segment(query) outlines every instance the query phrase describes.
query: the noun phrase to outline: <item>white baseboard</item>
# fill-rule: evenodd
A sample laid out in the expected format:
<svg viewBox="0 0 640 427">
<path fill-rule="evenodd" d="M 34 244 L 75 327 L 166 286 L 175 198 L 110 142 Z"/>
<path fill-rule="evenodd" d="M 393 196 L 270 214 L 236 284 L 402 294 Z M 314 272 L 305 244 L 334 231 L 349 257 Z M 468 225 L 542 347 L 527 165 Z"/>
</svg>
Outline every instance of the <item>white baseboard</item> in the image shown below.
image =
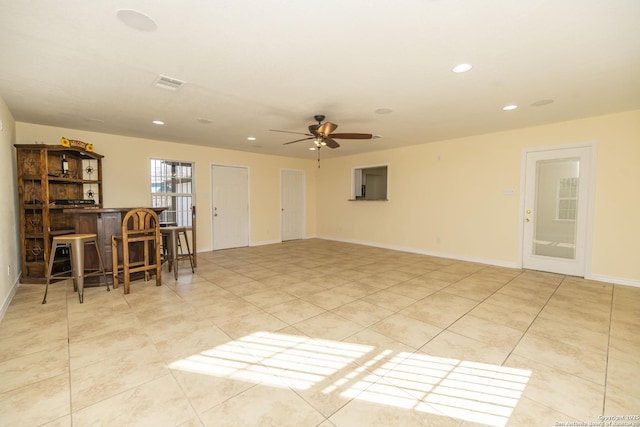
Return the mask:
<svg viewBox="0 0 640 427">
<path fill-rule="evenodd" d="M 522 265 L 516 262 L 507 262 L 481 258 L 461 256 L 457 255 L 404 247 L 393 245 L 387 245 L 374 242 L 363 241 L 352 239 L 347 239 L 330 236 L 319 236 L 318 238 L 357 244 L 394 250 L 431 256 L 440 257 L 462 261 L 473 262 L 508 268 L 521 269 Z M 640 281 L 622 278 L 613 277 L 595 274 L 587 274 L 585 279 L 627 286 L 640 287 Z"/>
<path fill-rule="evenodd" d="M 462 261 L 478 263 L 507 268 L 520 268 L 517 262 L 509 262 L 498 260 L 493 260 L 481 258 L 463 256 L 433 251 L 429 251 L 415 248 L 383 244 L 377 242 L 373 242 L 351 239 L 347 239 L 331 236 L 318 236 L 318 238 L 329 240 L 337 241 L 387 249 L 430 256 L 452 259 Z"/>
<path fill-rule="evenodd" d="M 248 245 L 251 247 L 258 246 L 260 246 L 283 243 L 284 242 L 280 239 L 281 240 L 272 240 L 266 241 L 252 242 Z M 303 237 L 302 236 L 301 240 L 305 240 L 315 238 L 317 237 L 315 235 L 311 236 L 308 235 Z"/>
<path fill-rule="evenodd" d="M 18 276 L 14 282 L 11 288 L 9 293 L 7 295 L 0 308 L 0 321 L 2 320 L 13 298 L 14 297 L 20 282 L 20 276 Z"/>
<path fill-rule="evenodd" d="M 257 246 L 261 246 L 273 244 L 282 243 L 282 240 L 272 240 L 268 241 L 252 242 L 250 242 L 249 246 L 252 247 Z"/>
<path fill-rule="evenodd" d="M 614 284 L 630 286 L 635 287 L 640 287 L 640 281 L 614 277 L 606 276 L 595 274 L 590 274 L 585 276 L 586 279 L 591 280 L 610 283 Z"/>
</svg>

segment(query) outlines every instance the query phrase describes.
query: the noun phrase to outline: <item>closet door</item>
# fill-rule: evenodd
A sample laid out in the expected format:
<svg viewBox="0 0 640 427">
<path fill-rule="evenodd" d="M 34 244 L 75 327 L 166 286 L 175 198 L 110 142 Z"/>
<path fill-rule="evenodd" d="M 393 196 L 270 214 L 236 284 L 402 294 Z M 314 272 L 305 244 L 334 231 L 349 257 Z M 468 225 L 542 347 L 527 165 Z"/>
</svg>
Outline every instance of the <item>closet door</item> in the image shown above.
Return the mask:
<svg viewBox="0 0 640 427">
<path fill-rule="evenodd" d="M 213 250 L 241 247 L 249 246 L 249 189 L 248 168 L 244 167 L 220 165 L 212 165 L 211 179 L 212 197 L 212 210 Z"/>
<path fill-rule="evenodd" d="M 304 171 L 298 170 L 289 170 L 283 169 L 281 172 L 281 219 L 282 241 L 301 239 L 305 237 L 305 178 Z"/>
</svg>

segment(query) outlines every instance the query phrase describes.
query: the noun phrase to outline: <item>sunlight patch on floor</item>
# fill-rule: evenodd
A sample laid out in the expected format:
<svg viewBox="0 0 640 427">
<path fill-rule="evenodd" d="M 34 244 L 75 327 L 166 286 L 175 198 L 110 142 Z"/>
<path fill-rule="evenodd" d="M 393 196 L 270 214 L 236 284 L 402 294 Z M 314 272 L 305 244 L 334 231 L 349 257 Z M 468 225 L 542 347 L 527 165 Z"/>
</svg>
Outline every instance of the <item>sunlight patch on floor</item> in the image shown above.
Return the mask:
<svg viewBox="0 0 640 427">
<path fill-rule="evenodd" d="M 531 371 L 412 353 L 401 352 L 341 394 L 345 397 L 352 398 L 426 412 L 494 426 L 504 426 L 507 422 L 522 394 L 530 376 Z"/>
<path fill-rule="evenodd" d="M 405 352 L 395 353 L 387 349 L 375 352 L 373 346 L 267 332 L 258 332 L 171 363 L 169 368 L 196 373 L 301 390 L 307 390 L 317 385 L 323 387 L 321 393 L 337 393 L 347 399 L 355 399 L 469 421 L 498 427 L 505 425 L 518 402 L 531 375 L 531 371 L 487 364 Z M 329 384 L 323 384 L 338 372 L 343 372 Z"/>
<path fill-rule="evenodd" d="M 273 333 L 258 332 L 171 363 L 169 368 L 197 373 L 243 380 L 258 383 L 265 383 L 275 386 L 305 390 L 351 364 L 374 348 L 370 346 Z"/>
</svg>

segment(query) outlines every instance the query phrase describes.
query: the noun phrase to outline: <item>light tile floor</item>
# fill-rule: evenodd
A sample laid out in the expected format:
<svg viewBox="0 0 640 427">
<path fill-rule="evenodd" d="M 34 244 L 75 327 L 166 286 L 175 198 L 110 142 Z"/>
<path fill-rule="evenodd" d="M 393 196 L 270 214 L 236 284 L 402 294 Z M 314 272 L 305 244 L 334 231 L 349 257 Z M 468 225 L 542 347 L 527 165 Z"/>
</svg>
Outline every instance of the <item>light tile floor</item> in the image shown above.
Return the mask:
<svg viewBox="0 0 640 427">
<path fill-rule="evenodd" d="M 53 285 L 47 305 L 41 305 L 42 285 L 21 285 L 0 324 L 0 426 L 419 426 L 556 426 L 563 422 L 600 422 L 603 415 L 639 415 L 640 407 L 640 289 L 545 273 L 510 269 L 315 239 L 266 246 L 201 253 L 196 274 L 181 268 L 178 282 L 165 269 L 161 288 L 152 282 L 133 282 L 129 296 L 120 289 L 107 293 L 104 288 L 87 288 L 84 303 L 80 305 L 69 281 Z"/>
</svg>

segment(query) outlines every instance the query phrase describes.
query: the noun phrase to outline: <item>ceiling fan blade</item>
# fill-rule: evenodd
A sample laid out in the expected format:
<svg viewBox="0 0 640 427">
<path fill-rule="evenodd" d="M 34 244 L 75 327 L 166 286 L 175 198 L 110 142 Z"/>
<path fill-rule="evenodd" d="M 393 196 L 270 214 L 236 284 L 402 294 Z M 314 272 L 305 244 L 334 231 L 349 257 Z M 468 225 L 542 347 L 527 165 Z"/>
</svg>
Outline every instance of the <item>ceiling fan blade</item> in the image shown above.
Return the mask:
<svg viewBox="0 0 640 427">
<path fill-rule="evenodd" d="M 307 140 L 313 139 L 316 137 L 312 136 L 310 137 L 301 139 L 284 143 L 282 144 L 285 145 L 286 145 L 302 141 Z"/>
<path fill-rule="evenodd" d="M 326 122 L 319 127 L 317 131 L 320 135 L 328 136 L 339 126 L 335 124 L 330 122 Z"/>
<path fill-rule="evenodd" d="M 312 135 L 307 133 L 297 132 L 290 131 L 280 130 L 269 129 L 269 131 L 284 133 L 297 134 L 309 136 L 314 136 Z"/>
<path fill-rule="evenodd" d="M 322 139 L 326 144 L 327 147 L 334 149 L 339 147 L 340 146 L 337 141 L 336 141 L 330 137 L 326 137 Z"/>
<path fill-rule="evenodd" d="M 343 139 L 372 139 L 373 135 L 372 134 L 358 133 L 338 133 L 334 134 L 330 134 L 332 138 Z"/>
</svg>

